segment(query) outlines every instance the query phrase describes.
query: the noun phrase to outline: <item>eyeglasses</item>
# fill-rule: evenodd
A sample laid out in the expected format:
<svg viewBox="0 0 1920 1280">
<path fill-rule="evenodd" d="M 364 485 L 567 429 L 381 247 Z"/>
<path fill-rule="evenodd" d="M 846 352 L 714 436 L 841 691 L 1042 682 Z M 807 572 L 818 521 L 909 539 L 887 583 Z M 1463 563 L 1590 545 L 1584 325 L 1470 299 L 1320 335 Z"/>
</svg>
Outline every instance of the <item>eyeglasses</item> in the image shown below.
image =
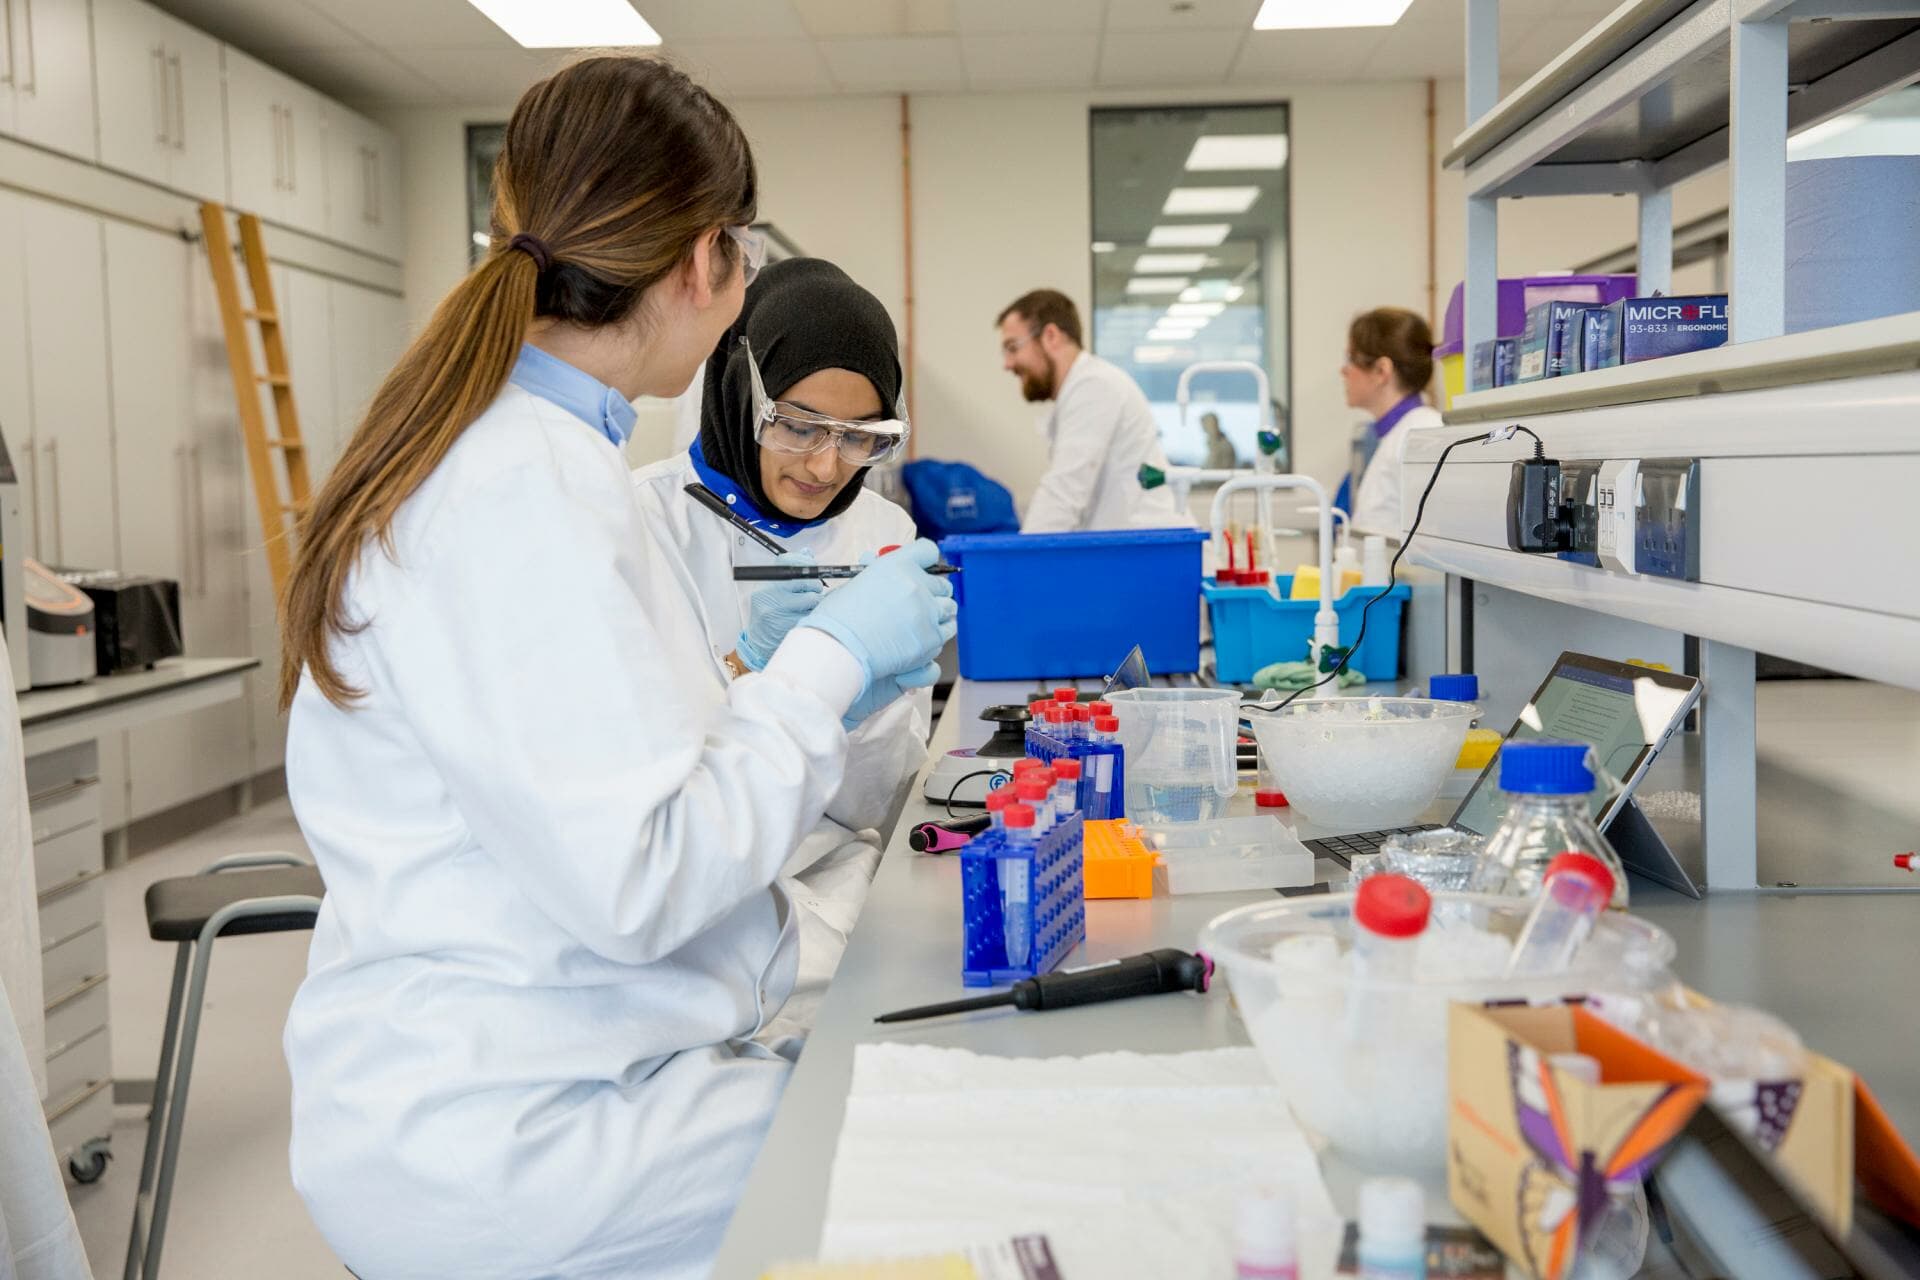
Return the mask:
<svg viewBox="0 0 1920 1280">
<path fill-rule="evenodd" d="M 1009 356 L 1016 354 L 1023 346 L 1039 337 L 1041 330 L 1036 329 L 1028 333 L 1025 337 L 1012 340 L 1003 341 L 1001 347 L 1003 354 Z"/>
<path fill-rule="evenodd" d="M 727 235 L 735 241 L 741 252 L 744 273 L 743 286 L 750 286 L 766 263 L 767 251 L 767 238 L 764 233 L 750 226 L 729 226 L 725 228 Z"/>
<path fill-rule="evenodd" d="M 750 374 L 756 443 L 776 452 L 799 456 L 813 455 L 831 446 L 837 450 L 839 457 L 850 464 L 863 467 L 882 464 L 898 456 L 904 450 L 910 431 L 903 390 L 892 419 L 868 421 L 844 421 L 771 399 L 765 391 L 763 379 L 745 336 L 740 340 Z"/>
</svg>

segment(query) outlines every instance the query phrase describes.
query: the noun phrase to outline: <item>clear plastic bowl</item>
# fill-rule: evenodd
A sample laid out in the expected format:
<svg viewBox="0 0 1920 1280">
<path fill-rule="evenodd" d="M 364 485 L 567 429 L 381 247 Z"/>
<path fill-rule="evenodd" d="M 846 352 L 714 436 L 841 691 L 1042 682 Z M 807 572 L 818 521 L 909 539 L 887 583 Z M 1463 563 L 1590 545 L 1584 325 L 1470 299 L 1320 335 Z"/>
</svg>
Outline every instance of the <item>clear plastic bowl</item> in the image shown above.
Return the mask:
<svg viewBox="0 0 1920 1280">
<path fill-rule="evenodd" d="M 1297 816 L 1332 834 L 1402 827 L 1419 820 L 1451 773 L 1478 708 L 1474 704 L 1401 697 L 1354 696 L 1298 701 L 1278 712 L 1252 711 L 1248 716 L 1263 756 Z"/>
<path fill-rule="evenodd" d="M 1666 984 L 1675 944 L 1663 930 L 1632 916 L 1605 912 L 1569 972 L 1545 978 L 1503 977 L 1504 960 L 1532 907 L 1524 898 L 1437 892 L 1419 960 L 1422 978 L 1410 983 L 1362 983 L 1351 976 L 1346 957 L 1352 938 L 1352 894 L 1295 898 L 1243 907 L 1214 918 L 1202 931 L 1199 947 L 1223 969 L 1252 1040 L 1301 1124 L 1362 1171 L 1437 1173 L 1445 1164 L 1448 1107 L 1446 1033 L 1450 1002 L 1498 999 L 1551 1000 L 1598 991 L 1645 992 Z M 1349 1040 L 1355 1000 L 1388 1001 L 1397 1033 L 1388 1040 Z M 1380 1025 L 1377 1004 L 1366 1025 Z M 1436 976 L 1450 963 L 1449 973 L 1484 976 Z"/>
</svg>

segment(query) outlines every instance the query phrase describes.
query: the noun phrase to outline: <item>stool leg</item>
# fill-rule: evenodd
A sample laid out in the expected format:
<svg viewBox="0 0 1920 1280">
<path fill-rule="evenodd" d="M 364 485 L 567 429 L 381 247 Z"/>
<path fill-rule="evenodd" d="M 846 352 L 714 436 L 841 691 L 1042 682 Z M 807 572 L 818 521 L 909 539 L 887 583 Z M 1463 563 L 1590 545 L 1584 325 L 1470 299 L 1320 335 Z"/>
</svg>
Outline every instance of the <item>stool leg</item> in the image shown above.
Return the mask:
<svg viewBox="0 0 1920 1280">
<path fill-rule="evenodd" d="M 193 949 L 191 975 L 182 1016 L 168 1121 L 155 1189 L 142 1280 L 156 1280 L 166 1228 L 181 1136 L 184 1126 L 192 1069 L 214 937 L 226 921 L 217 914 Z"/>
<path fill-rule="evenodd" d="M 163 1036 L 153 1087 L 153 1095 L 124 1272 L 125 1280 L 139 1280 L 145 1239 L 141 1227 L 142 1207 L 153 1187 L 158 1153 L 169 1116 L 168 1096 L 179 1025 L 180 1008 L 187 977 L 192 943 L 184 942 L 178 945 Z"/>
</svg>

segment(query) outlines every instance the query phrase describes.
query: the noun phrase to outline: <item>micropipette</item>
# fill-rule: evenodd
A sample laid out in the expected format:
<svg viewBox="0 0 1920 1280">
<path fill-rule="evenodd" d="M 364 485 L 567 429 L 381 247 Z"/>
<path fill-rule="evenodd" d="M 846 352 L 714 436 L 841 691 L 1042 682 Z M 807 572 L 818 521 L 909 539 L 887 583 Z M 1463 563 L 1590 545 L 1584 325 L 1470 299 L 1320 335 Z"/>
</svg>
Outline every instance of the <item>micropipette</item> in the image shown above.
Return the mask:
<svg viewBox="0 0 1920 1280">
<path fill-rule="evenodd" d="M 867 565 L 777 565 L 735 566 L 731 575 L 735 581 L 781 581 L 803 579 L 839 579 L 856 577 L 866 569 Z M 928 567 L 927 572 L 942 575 L 959 573 L 960 567 L 940 562 Z"/>
<path fill-rule="evenodd" d="M 1161 949 L 1101 965 L 1047 974 L 1014 983 L 1008 990 L 981 997 L 909 1009 L 881 1015 L 874 1020 L 880 1023 L 903 1022 L 1003 1006 L 1024 1010 L 1045 1010 L 1157 994 L 1194 990 L 1203 993 L 1208 990 L 1215 965 L 1205 954 L 1192 954 L 1174 949 Z"/>
</svg>

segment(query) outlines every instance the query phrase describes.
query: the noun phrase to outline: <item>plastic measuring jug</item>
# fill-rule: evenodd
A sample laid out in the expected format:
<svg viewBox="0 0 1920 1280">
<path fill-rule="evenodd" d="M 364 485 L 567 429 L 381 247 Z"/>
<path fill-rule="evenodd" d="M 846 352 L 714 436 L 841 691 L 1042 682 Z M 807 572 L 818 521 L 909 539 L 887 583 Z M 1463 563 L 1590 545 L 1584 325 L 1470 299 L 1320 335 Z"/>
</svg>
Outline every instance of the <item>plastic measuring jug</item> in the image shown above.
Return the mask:
<svg viewBox="0 0 1920 1280">
<path fill-rule="evenodd" d="M 1236 690 L 1143 688 L 1114 693 L 1109 698 L 1119 725 L 1119 739 L 1125 758 L 1126 816 L 1135 823 L 1154 824 L 1207 821 L 1223 817 L 1237 786 L 1236 742 L 1240 695 Z"/>
</svg>

